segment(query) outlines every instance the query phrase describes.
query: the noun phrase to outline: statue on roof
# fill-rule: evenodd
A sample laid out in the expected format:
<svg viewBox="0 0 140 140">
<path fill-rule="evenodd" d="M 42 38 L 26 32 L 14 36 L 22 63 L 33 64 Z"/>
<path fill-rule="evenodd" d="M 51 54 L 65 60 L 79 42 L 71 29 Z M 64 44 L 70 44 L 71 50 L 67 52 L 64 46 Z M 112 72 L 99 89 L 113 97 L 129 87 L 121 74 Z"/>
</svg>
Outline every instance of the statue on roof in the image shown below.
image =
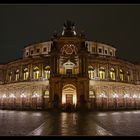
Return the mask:
<svg viewBox="0 0 140 140">
<path fill-rule="evenodd" d="M 68 30 L 72 30 L 75 24 L 73 24 L 75 23 L 69 20 L 66 20 L 64 24 L 64 27 Z"/>
<path fill-rule="evenodd" d="M 75 36 L 76 34 L 75 30 L 75 26 L 74 22 L 70 21 L 71 20 L 66 20 L 63 26 L 63 30 L 62 35 L 65 36 Z"/>
</svg>

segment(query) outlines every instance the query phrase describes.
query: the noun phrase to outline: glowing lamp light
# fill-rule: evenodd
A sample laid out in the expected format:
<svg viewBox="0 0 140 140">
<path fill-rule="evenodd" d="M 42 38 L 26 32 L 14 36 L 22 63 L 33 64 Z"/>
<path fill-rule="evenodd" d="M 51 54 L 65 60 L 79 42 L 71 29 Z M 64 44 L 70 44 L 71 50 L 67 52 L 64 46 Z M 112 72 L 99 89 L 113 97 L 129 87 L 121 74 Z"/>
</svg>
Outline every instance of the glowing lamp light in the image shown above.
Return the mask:
<svg viewBox="0 0 140 140">
<path fill-rule="evenodd" d="M 137 97 L 134 93 L 133 98 L 137 98 Z"/>
<path fill-rule="evenodd" d="M 107 98 L 107 96 L 106 95 L 102 93 L 102 94 L 98 96 L 100 97 Z"/>
<path fill-rule="evenodd" d="M 3 94 L 2 98 L 6 98 L 7 97 L 6 94 Z"/>
<path fill-rule="evenodd" d="M 124 98 L 129 98 L 130 97 L 127 93 L 126 95 L 125 93 Z"/>
<path fill-rule="evenodd" d="M 115 94 L 114 93 L 113 98 L 118 98 L 118 96 L 119 95 Z"/>
<path fill-rule="evenodd" d="M 93 95 L 88 96 L 91 98 L 95 98 L 95 96 Z"/>
<path fill-rule="evenodd" d="M 39 98 L 40 96 L 40 95 L 36 93 L 37 94 L 32 95 L 32 98 Z"/>
<path fill-rule="evenodd" d="M 65 104 L 66 102 L 66 97 L 64 93 L 62 96 L 62 104 Z"/>
<path fill-rule="evenodd" d="M 17 97 L 13 94 L 9 94 L 11 95 L 8 97 L 12 98 L 16 98 Z"/>
<path fill-rule="evenodd" d="M 26 95 L 25 94 L 21 94 L 20 97 L 22 98 L 26 98 Z"/>
<path fill-rule="evenodd" d="M 73 104 L 77 105 L 76 104 L 77 102 L 77 98 L 76 95 L 73 95 Z"/>
</svg>

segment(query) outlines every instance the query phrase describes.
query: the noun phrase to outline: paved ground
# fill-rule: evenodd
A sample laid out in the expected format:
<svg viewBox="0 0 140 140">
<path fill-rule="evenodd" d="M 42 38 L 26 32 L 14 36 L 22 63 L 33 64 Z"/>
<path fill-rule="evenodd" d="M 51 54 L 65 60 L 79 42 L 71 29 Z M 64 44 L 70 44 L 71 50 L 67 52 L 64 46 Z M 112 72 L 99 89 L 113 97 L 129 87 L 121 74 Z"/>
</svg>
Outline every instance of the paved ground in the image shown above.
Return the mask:
<svg viewBox="0 0 140 140">
<path fill-rule="evenodd" d="M 0 110 L 0 135 L 3 136 L 3 135 L 10 136 L 35 136 L 39 135 L 43 136 L 54 135 L 84 135 L 101 136 L 105 135 L 114 136 L 114 135 L 119 136 L 139 136 L 140 134 L 140 111 L 120 111 L 114 112 L 116 111 L 104 112 L 96 112 L 74 113 L 66 113 L 38 111 L 16 111 Z"/>
</svg>

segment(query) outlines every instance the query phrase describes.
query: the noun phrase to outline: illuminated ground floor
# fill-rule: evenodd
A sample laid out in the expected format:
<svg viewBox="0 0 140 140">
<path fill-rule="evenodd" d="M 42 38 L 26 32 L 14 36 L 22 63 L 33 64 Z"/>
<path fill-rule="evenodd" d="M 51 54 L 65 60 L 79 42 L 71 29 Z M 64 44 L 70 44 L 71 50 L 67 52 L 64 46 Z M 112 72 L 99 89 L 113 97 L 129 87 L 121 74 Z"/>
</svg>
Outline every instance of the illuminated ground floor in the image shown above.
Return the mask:
<svg viewBox="0 0 140 140">
<path fill-rule="evenodd" d="M 61 109 L 65 109 L 70 106 L 74 110 L 83 108 L 86 109 L 96 110 L 122 109 L 139 109 L 140 107 L 140 85 L 134 85 L 130 84 L 113 82 L 93 81 L 94 80 L 89 81 L 89 85 L 85 84 L 85 87 L 89 87 L 89 88 L 85 90 L 83 84 L 83 87 L 77 85 L 73 82 L 68 82 L 61 85 L 61 83 L 53 86 L 55 86 L 56 87 L 51 86 L 51 85 L 48 80 L 46 81 L 40 81 L 28 82 L 14 83 L 2 85 L 0 85 L 0 109 L 39 109 L 41 110 L 46 109 L 51 109 L 56 108 Z"/>
</svg>

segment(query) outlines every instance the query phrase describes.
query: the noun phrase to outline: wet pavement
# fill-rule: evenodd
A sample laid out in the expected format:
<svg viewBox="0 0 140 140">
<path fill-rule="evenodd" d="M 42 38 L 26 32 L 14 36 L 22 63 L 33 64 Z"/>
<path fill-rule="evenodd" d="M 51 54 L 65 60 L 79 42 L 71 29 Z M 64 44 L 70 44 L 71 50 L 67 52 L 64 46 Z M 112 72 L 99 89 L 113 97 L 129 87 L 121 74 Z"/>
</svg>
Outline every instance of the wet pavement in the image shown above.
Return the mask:
<svg viewBox="0 0 140 140">
<path fill-rule="evenodd" d="M 16 111 L 0 110 L 0 136 L 47 136 L 52 135 L 71 136 L 76 135 L 97 136 L 130 136 L 139 136 L 140 134 L 140 111 L 119 111 L 97 112 L 79 112 L 71 113 L 61 112 L 33 111 Z"/>
</svg>

